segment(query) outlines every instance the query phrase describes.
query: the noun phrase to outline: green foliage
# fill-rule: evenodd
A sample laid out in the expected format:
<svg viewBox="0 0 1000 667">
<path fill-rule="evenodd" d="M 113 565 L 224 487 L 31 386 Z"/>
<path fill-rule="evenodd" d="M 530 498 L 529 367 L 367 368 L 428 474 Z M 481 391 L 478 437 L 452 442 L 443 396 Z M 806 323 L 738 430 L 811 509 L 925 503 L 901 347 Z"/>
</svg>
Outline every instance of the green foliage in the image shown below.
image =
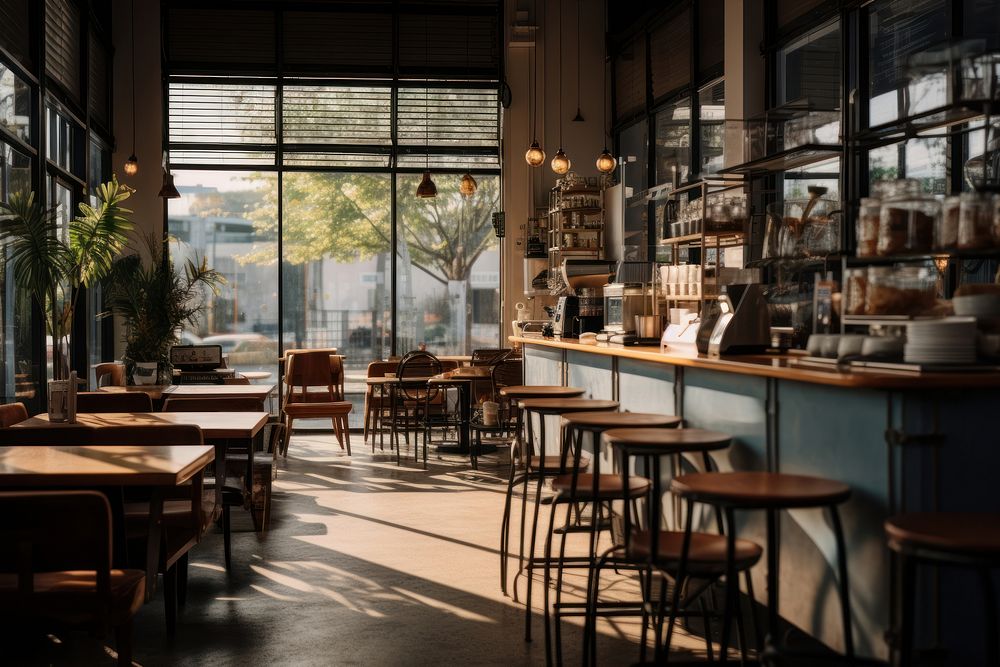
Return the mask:
<svg viewBox="0 0 1000 667">
<path fill-rule="evenodd" d="M 137 362 L 158 362 L 162 373 L 170 377 L 169 348 L 178 342 L 177 333 L 184 324 L 195 325 L 198 314 L 203 310 L 206 288 L 217 294 L 219 286 L 225 282 L 223 276 L 209 267 L 204 257 L 200 262 L 186 261 L 182 271 L 177 271 L 172 260 L 164 254 L 163 244 L 153 235 L 144 238 L 149 261 L 144 261 L 138 253 L 116 260 L 104 282 L 105 300 L 110 312 L 122 317 L 125 327 L 125 349 L 123 358 L 129 378 Z"/>
<path fill-rule="evenodd" d="M 55 376 L 59 378 L 68 371 L 66 360 L 62 358 L 60 343 L 72 328 L 72 317 L 81 287 L 92 287 L 108 274 L 114 260 L 125 248 L 133 225 L 127 216 L 132 212 L 120 205 L 132 195 L 132 189 L 120 184 L 114 179 L 99 187 L 97 208 L 81 202 L 78 216 L 69 223 L 68 240 L 62 238 L 56 209 L 44 209 L 35 199 L 35 194 L 14 193 L 8 202 L 0 202 L 0 240 L 8 246 L 15 284 L 35 301 L 45 315 L 46 329 L 54 343 Z"/>
</svg>

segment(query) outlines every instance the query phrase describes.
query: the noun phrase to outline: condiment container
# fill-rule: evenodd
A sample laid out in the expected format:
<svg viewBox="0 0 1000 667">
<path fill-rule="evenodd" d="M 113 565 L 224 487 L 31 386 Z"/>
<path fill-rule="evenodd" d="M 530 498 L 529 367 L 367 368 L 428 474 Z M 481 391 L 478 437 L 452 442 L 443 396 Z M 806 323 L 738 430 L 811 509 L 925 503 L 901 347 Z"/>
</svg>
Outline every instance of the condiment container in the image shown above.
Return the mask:
<svg viewBox="0 0 1000 667">
<path fill-rule="evenodd" d="M 857 256 L 862 257 L 876 256 L 878 247 L 880 211 L 881 207 L 881 200 L 876 198 L 861 198 L 860 203 L 859 214 L 857 222 Z"/>
<path fill-rule="evenodd" d="M 931 196 L 922 192 L 920 182 L 915 179 L 901 179 L 896 182 L 891 195 L 883 200 L 880 216 L 878 254 L 884 256 L 904 252 L 919 253 L 932 251 L 935 223 L 941 209 L 940 203 Z"/>
<path fill-rule="evenodd" d="M 991 196 L 972 192 L 961 193 L 961 199 L 957 246 L 962 249 L 979 249 L 993 246 L 993 205 Z"/>
<path fill-rule="evenodd" d="M 945 198 L 942 207 L 942 213 L 938 220 L 935 232 L 935 249 L 942 250 L 955 248 L 958 244 L 958 236 L 961 198 L 957 196 L 950 196 Z"/>
</svg>

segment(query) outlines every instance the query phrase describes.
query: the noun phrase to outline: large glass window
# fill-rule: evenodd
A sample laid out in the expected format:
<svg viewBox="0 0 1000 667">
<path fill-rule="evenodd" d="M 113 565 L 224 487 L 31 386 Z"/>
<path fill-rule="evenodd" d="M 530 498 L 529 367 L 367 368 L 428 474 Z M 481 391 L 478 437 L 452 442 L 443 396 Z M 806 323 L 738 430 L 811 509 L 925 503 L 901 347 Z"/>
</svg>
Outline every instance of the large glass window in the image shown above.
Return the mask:
<svg viewBox="0 0 1000 667">
<path fill-rule="evenodd" d="M 685 98 L 668 106 L 655 114 L 655 158 L 657 183 L 686 182 L 690 171 L 691 119 L 691 103 L 689 98 Z"/>
<path fill-rule="evenodd" d="M 0 126 L 17 138 L 27 143 L 31 143 L 32 139 L 30 132 L 31 97 L 28 85 L 23 81 L 10 69 L 0 62 Z"/>
<path fill-rule="evenodd" d="M 810 32 L 780 49 L 777 58 L 778 106 L 795 103 L 807 104 L 811 109 L 826 110 L 840 109 L 841 104 L 841 82 L 842 74 L 840 21 L 835 21 Z"/>
<path fill-rule="evenodd" d="M 700 173 L 704 176 L 715 174 L 723 167 L 725 132 L 725 84 L 722 78 L 703 87 L 698 92 L 700 140 L 699 144 L 701 164 Z"/>
</svg>

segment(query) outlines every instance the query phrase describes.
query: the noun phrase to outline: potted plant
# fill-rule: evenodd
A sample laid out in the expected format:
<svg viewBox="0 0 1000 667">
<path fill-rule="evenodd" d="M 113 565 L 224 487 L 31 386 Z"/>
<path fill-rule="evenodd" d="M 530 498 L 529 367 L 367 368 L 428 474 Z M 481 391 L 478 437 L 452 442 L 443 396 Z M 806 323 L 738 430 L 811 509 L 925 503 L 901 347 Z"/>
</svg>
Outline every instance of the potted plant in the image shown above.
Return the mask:
<svg viewBox="0 0 1000 667">
<path fill-rule="evenodd" d="M 34 193 L 15 192 L 7 202 L 0 202 L 0 241 L 6 245 L 15 285 L 31 297 L 44 315 L 46 333 L 51 337 L 53 350 L 53 378 L 59 380 L 69 377 L 68 337 L 72 329 L 72 318 L 81 290 L 98 284 L 110 271 L 115 260 L 124 250 L 133 227 L 128 217 L 131 211 L 121 206 L 134 190 L 113 180 L 98 187 L 96 208 L 81 202 L 78 216 L 69 222 L 67 235 L 61 230 L 56 208 L 45 209 L 36 201 Z"/>
<path fill-rule="evenodd" d="M 204 308 L 205 289 L 218 293 L 218 287 L 225 282 L 223 276 L 209 267 L 203 258 L 200 262 L 186 261 L 182 271 L 177 270 L 161 242 L 154 235 L 145 237 L 148 260 L 144 260 L 138 253 L 117 259 L 104 282 L 107 313 L 122 316 L 125 329 L 125 347 L 123 358 L 128 381 L 135 384 L 168 384 L 173 370 L 169 357 L 170 348 L 179 342 L 178 331 L 185 324 L 195 325 L 197 316 Z"/>
</svg>

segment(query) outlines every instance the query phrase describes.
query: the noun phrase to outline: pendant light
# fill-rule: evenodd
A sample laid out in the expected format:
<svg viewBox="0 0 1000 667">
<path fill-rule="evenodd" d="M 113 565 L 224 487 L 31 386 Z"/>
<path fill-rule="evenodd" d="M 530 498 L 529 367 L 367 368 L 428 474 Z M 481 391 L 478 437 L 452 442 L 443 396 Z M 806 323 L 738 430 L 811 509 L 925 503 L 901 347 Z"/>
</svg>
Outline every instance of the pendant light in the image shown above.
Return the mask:
<svg viewBox="0 0 1000 667">
<path fill-rule="evenodd" d="M 561 51 L 562 45 L 562 30 L 563 8 L 562 0 L 560 0 L 559 5 L 558 49 L 559 77 L 558 104 L 559 148 L 552 160 L 550 164 L 552 171 L 558 175 L 563 175 L 567 173 L 571 166 L 571 162 L 562 147 L 562 82 L 563 84 Z"/>
<path fill-rule="evenodd" d="M 529 85 L 532 89 L 529 107 L 533 140 L 525 154 L 526 161 L 530 167 L 539 167 L 545 160 L 545 153 L 538 143 L 536 130 L 537 102 L 537 66 L 538 52 L 537 48 L 538 28 L 536 27 L 533 38 L 534 47 L 532 60 L 529 69 Z M 536 22 L 539 17 L 536 1 L 535 6 Z"/>
<path fill-rule="evenodd" d="M 617 165 L 617 161 L 607 148 L 607 105 L 604 98 L 607 94 L 607 69 L 609 65 L 607 51 L 607 14 L 605 9 L 602 40 L 604 44 L 604 56 L 602 62 L 602 132 L 605 138 L 605 144 L 603 149 L 596 161 L 596 166 L 599 172 L 606 174 L 612 173 L 615 169 Z"/>
<path fill-rule="evenodd" d="M 174 199 L 182 197 L 174 184 L 173 176 L 168 167 L 167 151 L 163 151 L 163 156 L 162 163 L 163 179 L 161 188 L 158 194 L 159 197 L 166 199 Z"/>
<path fill-rule="evenodd" d="M 132 150 L 131 154 L 126 161 L 123 168 L 126 175 L 133 176 L 138 173 L 138 161 L 135 151 L 135 52 L 134 29 L 134 11 L 135 7 L 134 0 L 132 0 L 130 13 L 131 31 L 131 90 L 132 106 L 131 110 L 132 118 Z"/>
<path fill-rule="evenodd" d="M 416 190 L 416 197 L 424 199 L 436 198 L 437 194 L 437 189 L 431 177 L 429 169 L 429 114 L 428 89 L 429 77 L 427 73 L 428 69 L 427 40 L 427 18 L 425 14 L 424 38 L 425 54 L 425 171 L 422 179 Z"/>
<path fill-rule="evenodd" d="M 478 184 L 468 171 L 461 177 L 459 189 L 462 196 L 466 198 L 472 197 L 476 192 Z M 469 19 L 467 15 L 466 20 L 466 66 L 468 67 L 470 62 L 469 49 L 469 38 L 470 28 Z"/>
</svg>

